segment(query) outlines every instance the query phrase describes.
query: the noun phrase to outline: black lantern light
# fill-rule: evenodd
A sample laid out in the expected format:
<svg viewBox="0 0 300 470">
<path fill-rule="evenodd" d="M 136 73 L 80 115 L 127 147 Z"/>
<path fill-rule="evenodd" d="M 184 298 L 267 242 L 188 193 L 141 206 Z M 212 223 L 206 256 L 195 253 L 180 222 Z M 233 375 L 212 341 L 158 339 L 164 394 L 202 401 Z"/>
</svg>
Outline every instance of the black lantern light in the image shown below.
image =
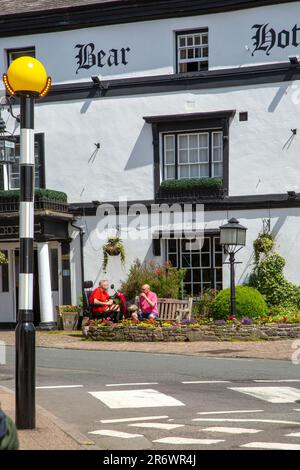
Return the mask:
<svg viewBox="0 0 300 470">
<path fill-rule="evenodd" d="M 224 248 L 224 252 L 229 254 L 230 271 L 231 295 L 231 315 L 234 317 L 236 314 L 236 305 L 235 282 L 235 271 L 234 267 L 235 263 L 235 254 L 242 248 L 246 245 L 246 234 L 247 228 L 241 225 L 237 219 L 231 218 L 228 223 L 220 227 L 220 243 Z"/>
</svg>

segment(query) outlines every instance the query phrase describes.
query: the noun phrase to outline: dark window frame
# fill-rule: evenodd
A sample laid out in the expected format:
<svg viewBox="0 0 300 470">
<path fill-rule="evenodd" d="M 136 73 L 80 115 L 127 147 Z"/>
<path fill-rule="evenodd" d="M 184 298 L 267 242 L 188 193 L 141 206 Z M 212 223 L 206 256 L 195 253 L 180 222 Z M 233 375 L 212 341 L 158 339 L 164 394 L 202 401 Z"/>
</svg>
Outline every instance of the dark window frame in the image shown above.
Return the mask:
<svg viewBox="0 0 300 470">
<path fill-rule="evenodd" d="M 198 73 L 202 71 L 194 72 L 180 72 L 179 69 L 178 50 L 179 52 L 179 36 L 187 35 L 192 34 L 197 34 L 207 33 L 208 37 L 208 45 L 207 43 L 208 51 L 208 55 L 207 60 L 208 64 L 207 71 L 209 70 L 209 28 L 207 27 L 202 27 L 204 28 L 199 28 L 188 30 L 183 30 L 175 31 L 175 55 L 176 53 L 175 62 L 175 73 L 180 75 L 185 74 L 189 74 Z"/>
<path fill-rule="evenodd" d="M 193 113 L 173 115 L 149 116 L 144 118 L 145 122 L 152 125 L 154 169 L 154 193 L 156 198 L 159 191 L 161 180 L 161 166 L 164 160 L 161 158 L 160 135 L 164 133 L 169 133 L 178 131 L 181 132 L 206 131 L 210 129 L 221 129 L 223 132 L 223 189 L 224 195 L 228 195 L 229 185 L 229 139 L 230 121 L 235 117 L 236 110 L 224 110 L 220 111 L 203 113 Z"/>
<path fill-rule="evenodd" d="M 26 47 L 19 47 L 6 49 L 6 55 L 7 67 L 9 67 L 11 63 L 10 58 L 10 54 L 12 53 L 25 52 L 30 50 L 34 50 L 34 57 L 36 57 L 36 47 L 34 46 L 28 46 Z"/>
<path fill-rule="evenodd" d="M 45 134 L 43 133 L 35 133 L 34 136 L 34 140 L 35 144 L 37 144 L 39 148 L 39 159 L 40 163 L 39 174 L 39 179 L 40 183 L 39 188 L 43 189 L 46 188 L 45 164 Z M 20 144 L 20 135 L 16 135 L 18 136 L 15 136 L 17 145 L 18 144 Z"/>
<path fill-rule="evenodd" d="M 224 285 L 223 267 L 224 263 L 224 255 L 222 251 L 222 266 L 215 267 L 215 262 L 216 256 L 221 253 L 220 251 L 215 251 L 215 240 L 220 238 L 220 231 L 216 229 L 212 229 L 204 232 L 203 236 L 211 241 L 209 243 L 210 249 L 209 253 L 210 267 L 202 267 L 198 268 L 201 270 L 210 269 L 210 288 L 215 289 L 217 284 L 221 284 L 221 289 L 223 289 Z M 170 239 L 174 239 L 180 241 L 183 239 L 177 239 L 171 236 L 169 239 L 163 239 L 164 243 L 164 257 L 165 261 L 168 261 L 169 255 L 168 244 Z M 181 264 L 182 248 L 181 243 L 176 242 L 176 246 L 177 252 L 176 251 L 177 263 Z M 222 273 L 222 280 L 217 282 L 217 270 L 220 270 Z M 200 280 L 200 284 L 206 284 L 206 282 Z M 198 269 L 192 266 L 188 269 L 194 270 L 192 269 Z M 190 281 L 190 284 L 199 284 L 198 282 L 194 283 Z M 200 257 L 201 255 L 201 249 L 200 251 Z"/>
</svg>

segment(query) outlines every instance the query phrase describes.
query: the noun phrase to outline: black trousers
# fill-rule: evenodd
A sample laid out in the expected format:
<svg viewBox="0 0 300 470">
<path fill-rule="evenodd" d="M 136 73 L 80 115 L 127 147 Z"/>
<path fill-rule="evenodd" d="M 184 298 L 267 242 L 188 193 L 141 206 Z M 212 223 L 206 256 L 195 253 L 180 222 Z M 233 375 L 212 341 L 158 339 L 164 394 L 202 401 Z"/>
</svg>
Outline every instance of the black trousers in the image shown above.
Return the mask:
<svg viewBox="0 0 300 470">
<path fill-rule="evenodd" d="M 106 310 L 105 312 L 101 312 L 93 313 L 92 315 L 92 319 L 97 319 L 101 320 L 106 319 L 109 317 L 113 322 L 117 322 L 121 320 L 123 316 L 121 312 L 120 311 Z"/>
</svg>

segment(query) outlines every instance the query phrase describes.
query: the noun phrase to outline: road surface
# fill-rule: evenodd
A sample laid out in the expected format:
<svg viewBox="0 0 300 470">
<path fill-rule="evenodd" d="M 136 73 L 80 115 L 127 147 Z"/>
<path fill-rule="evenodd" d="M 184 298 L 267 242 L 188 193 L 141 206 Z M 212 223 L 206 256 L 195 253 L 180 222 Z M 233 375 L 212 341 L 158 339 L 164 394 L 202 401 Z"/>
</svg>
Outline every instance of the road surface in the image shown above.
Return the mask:
<svg viewBox="0 0 300 470">
<path fill-rule="evenodd" d="M 170 450 L 219 449 L 300 449 L 300 367 L 288 361 L 199 357 L 161 354 L 70 350 L 37 348 L 37 403 L 45 408 L 103 449 L 166 449 Z M 7 347 L 7 364 L 0 367 L 0 385 L 14 388 L 14 348 Z"/>
</svg>

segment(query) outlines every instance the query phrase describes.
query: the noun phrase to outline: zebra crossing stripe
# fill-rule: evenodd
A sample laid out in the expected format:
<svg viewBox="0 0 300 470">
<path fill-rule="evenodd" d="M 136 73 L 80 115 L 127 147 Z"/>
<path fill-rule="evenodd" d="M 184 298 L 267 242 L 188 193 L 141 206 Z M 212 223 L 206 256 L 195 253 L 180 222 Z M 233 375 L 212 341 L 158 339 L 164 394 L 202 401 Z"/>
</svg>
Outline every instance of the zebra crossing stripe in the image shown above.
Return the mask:
<svg viewBox="0 0 300 470">
<path fill-rule="evenodd" d="M 293 403 L 300 399 L 300 390 L 295 388 L 289 387 L 272 387 L 269 386 L 265 387 L 234 387 L 228 389 L 235 391 L 266 401 L 273 403 Z"/>
<path fill-rule="evenodd" d="M 257 433 L 262 432 L 261 430 L 246 428 L 223 427 L 222 427 L 210 427 L 206 428 L 200 430 L 202 431 L 209 432 L 215 432 L 233 434 L 253 434 Z"/>
<path fill-rule="evenodd" d="M 153 423 L 149 422 L 147 423 L 143 422 L 145 423 L 138 423 L 130 424 L 127 426 L 132 427 L 136 427 L 149 428 L 167 430 L 171 430 L 176 429 L 180 427 L 184 427 L 184 424 L 178 424 L 158 423 Z"/>
<path fill-rule="evenodd" d="M 143 435 L 139 434 L 131 434 L 129 433 L 112 430 L 98 430 L 94 431 L 88 433 L 90 434 L 103 436 L 118 438 L 129 439 L 141 437 L 145 437 Z"/>
<path fill-rule="evenodd" d="M 260 449 L 273 450 L 300 450 L 300 444 L 279 443 L 267 442 L 253 442 L 245 444 L 244 444 L 239 447 L 252 448 Z"/>
<path fill-rule="evenodd" d="M 169 444 L 174 445 L 210 445 L 225 442 L 224 440 L 210 439 L 199 439 L 193 438 L 173 437 L 166 437 L 168 438 L 163 438 L 156 440 L 153 441 L 153 443 Z"/>
</svg>

